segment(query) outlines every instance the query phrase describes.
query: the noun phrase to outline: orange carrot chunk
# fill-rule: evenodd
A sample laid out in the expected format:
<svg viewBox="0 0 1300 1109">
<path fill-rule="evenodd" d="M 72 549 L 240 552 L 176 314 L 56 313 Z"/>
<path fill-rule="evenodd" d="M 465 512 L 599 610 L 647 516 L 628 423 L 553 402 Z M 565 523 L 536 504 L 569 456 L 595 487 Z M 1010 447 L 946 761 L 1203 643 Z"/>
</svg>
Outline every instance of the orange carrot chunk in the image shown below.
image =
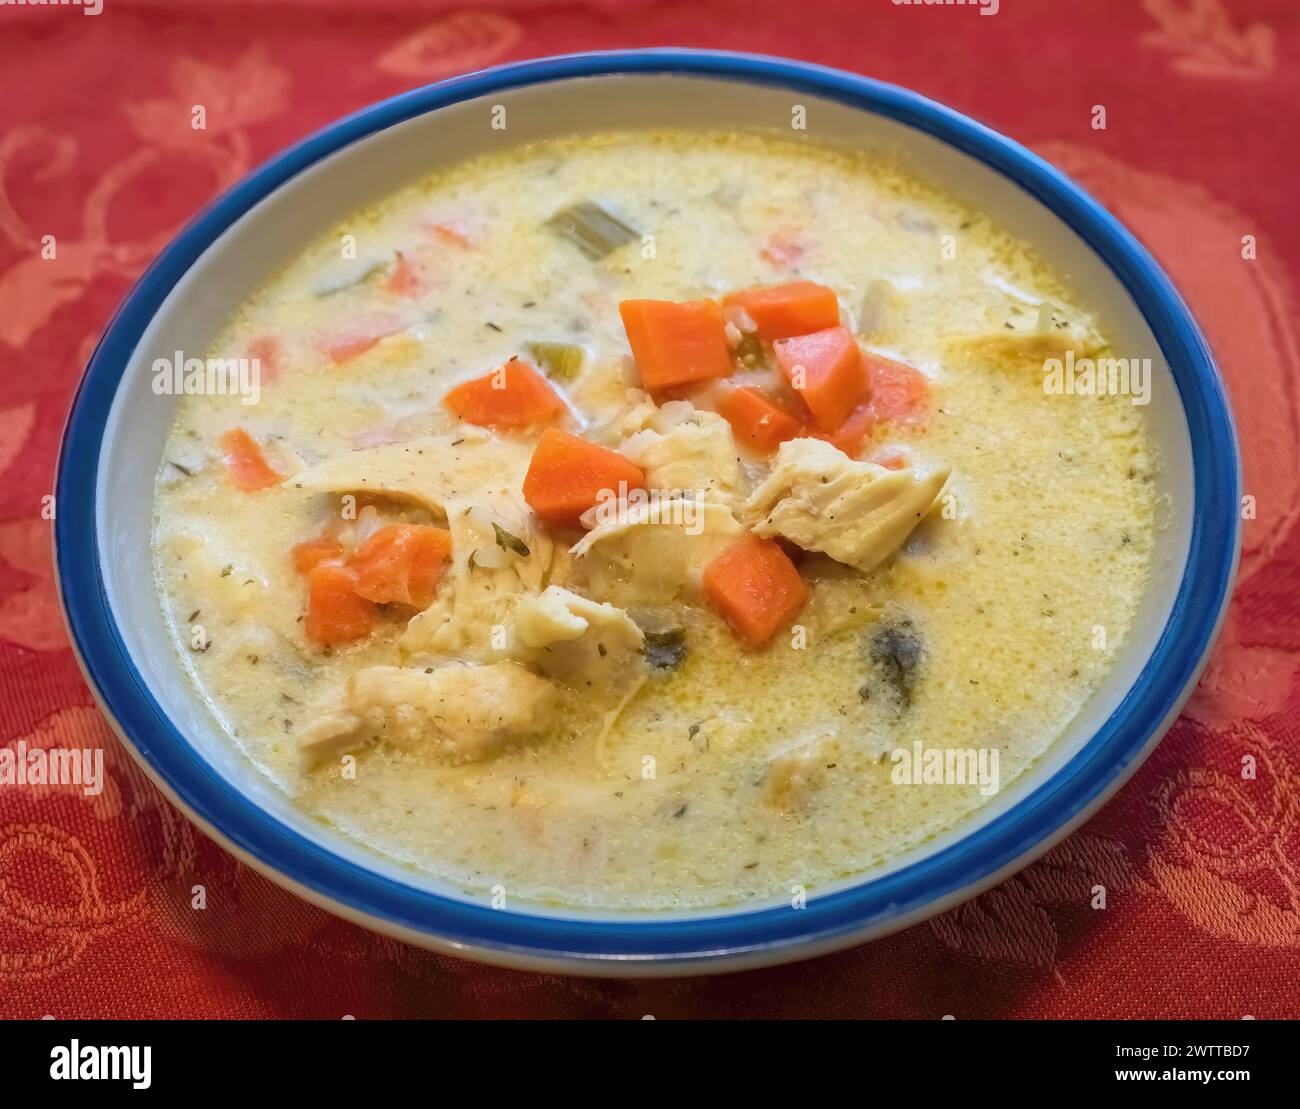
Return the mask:
<svg viewBox="0 0 1300 1109">
<path fill-rule="evenodd" d="M 308 540 L 293 547 L 291 553 L 296 571 L 308 573 L 323 561 L 342 561 L 345 551 L 344 547 L 336 540 L 322 537 L 316 539 Z"/>
<path fill-rule="evenodd" d="M 262 336 L 253 340 L 248 347 L 248 358 L 257 360 L 259 379 L 262 385 L 270 384 L 280 373 L 283 367 L 283 352 L 279 342 L 274 336 Z"/>
<path fill-rule="evenodd" d="M 731 356 L 726 342 L 722 309 L 714 300 L 700 300 L 680 303 L 654 300 L 627 300 L 620 303 L 619 310 L 642 384 L 647 390 L 656 391 L 729 375 L 732 370 Z"/>
<path fill-rule="evenodd" d="M 430 527 L 427 535 L 420 536 L 415 543 L 408 580 L 408 593 L 414 606 L 422 610 L 432 603 L 445 566 L 450 557 L 452 544 L 449 532 L 443 529 Z"/>
<path fill-rule="evenodd" d="M 522 487 L 525 500 L 540 517 L 553 524 L 576 524 L 580 516 L 607 496 L 619 496 L 621 484 L 625 491 L 645 487 L 645 476 L 642 470 L 622 455 L 555 428 L 547 428 L 542 434 L 535 449 Z"/>
<path fill-rule="evenodd" d="M 463 220 L 454 219 L 446 221 L 424 225 L 426 229 L 442 240 L 463 249 L 470 249 L 475 244 L 467 222 Z"/>
<path fill-rule="evenodd" d="M 723 306 L 743 309 L 755 323 L 759 337 L 768 342 L 818 331 L 838 325 L 840 321 L 838 301 L 833 289 L 808 281 L 796 281 L 774 286 L 756 287 L 735 292 L 724 298 Z"/>
<path fill-rule="evenodd" d="M 325 345 L 326 352 L 334 363 L 339 364 L 360 356 L 374 347 L 380 342 L 381 336 L 346 334 L 326 340 Z"/>
<path fill-rule="evenodd" d="M 808 589 L 790 558 L 774 540 L 748 535 L 726 550 L 706 567 L 703 577 L 705 596 L 749 647 L 760 647 L 795 617 L 808 595 Z"/>
<path fill-rule="evenodd" d="M 424 609 L 432 602 L 443 567 L 451 549 L 450 535 L 446 530 L 428 525 L 391 524 L 379 529 L 358 546 L 348 561 L 348 568 L 355 573 L 355 592 L 361 598 L 374 603 L 396 603 Z"/>
<path fill-rule="evenodd" d="M 347 324 L 323 334 L 317 338 L 317 346 L 327 354 L 335 364 L 342 364 L 356 358 L 377 346 L 381 341 L 402 331 L 405 326 L 399 318 L 391 314 L 376 312 L 351 320 Z"/>
<path fill-rule="evenodd" d="M 390 292 L 396 295 L 406 297 L 412 297 L 419 293 L 421 285 L 421 277 L 419 271 L 406 255 L 399 251 L 396 255 L 396 262 L 392 271 L 385 283 L 385 288 Z"/>
<path fill-rule="evenodd" d="M 861 353 L 854 338 L 845 328 L 837 326 L 805 335 L 776 341 L 773 346 L 780 368 L 807 406 L 819 428 L 828 432 L 836 430 L 855 407 L 864 400 L 868 383 Z"/>
<path fill-rule="evenodd" d="M 913 422 L 924 415 L 929 401 L 929 382 L 926 376 L 913 367 L 867 352 L 863 357 L 871 392 L 869 407 L 877 420 L 899 423 Z"/>
<path fill-rule="evenodd" d="M 738 439 L 760 453 L 772 452 L 781 442 L 800 436 L 801 428 L 799 420 L 781 408 L 760 390 L 748 387 L 730 388 L 718 397 L 716 404 L 717 410 L 731 425 Z"/>
<path fill-rule="evenodd" d="M 518 358 L 513 358 L 485 375 L 460 384 L 445 394 L 444 403 L 459 419 L 481 426 L 500 428 L 518 428 L 555 420 L 565 411 L 565 405 L 546 379 Z"/>
<path fill-rule="evenodd" d="M 914 423 L 923 418 L 928 407 L 930 386 L 926 376 L 914 368 L 874 354 L 864 353 L 863 360 L 869 383 L 869 398 L 858 404 L 833 432 L 811 431 L 815 437 L 825 439 L 851 457 L 856 457 L 865 438 L 883 423 L 905 424 Z"/>
<path fill-rule="evenodd" d="M 851 458 L 856 458 L 865 437 L 873 430 L 878 422 L 869 403 L 864 403 L 857 406 L 833 432 L 811 431 L 810 436 L 829 442 Z"/>
<path fill-rule="evenodd" d="M 805 246 L 789 228 L 776 230 L 768 239 L 759 252 L 762 258 L 777 268 L 788 270 L 794 268 L 806 252 Z"/>
<path fill-rule="evenodd" d="M 366 637 L 372 629 L 375 614 L 373 604 L 355 594 L 356 574 L 341 563 L 325 561 L 320 563 L 311 570 L 308 577 L 308 601 L 306 621 L 306 635 L 309 640 L 317 645 L 328 646 L 350 642 Z"/>
<path fill-rule="evenodd" d="M 259 444 L 243 428 L 234 428 L 220 435 L 219 442 L 230 479 L 236 487 L 246 492 L 256 491 L 279 483 L 283 478 L 268 462 Z"/>
</svg>

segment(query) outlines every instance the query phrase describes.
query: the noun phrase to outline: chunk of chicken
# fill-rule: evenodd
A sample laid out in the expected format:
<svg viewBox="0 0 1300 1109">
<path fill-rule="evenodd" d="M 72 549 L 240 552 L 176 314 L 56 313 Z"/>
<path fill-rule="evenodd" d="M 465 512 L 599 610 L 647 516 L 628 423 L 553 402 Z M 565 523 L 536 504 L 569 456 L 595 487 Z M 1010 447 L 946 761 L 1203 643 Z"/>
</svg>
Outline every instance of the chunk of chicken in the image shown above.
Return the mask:
<svg viewBox="0 0 1300 1109">
<path fill-rule="evenodd" d="M 449 433 L 351 452 L 301 471 L 285 484 L 309 492 L 371 491 L 416 501 L 447 519 L 452 541 L 451 564 L 434 603 L 411 619 L 401 641 L 404 649 L 413 654 L 455 655 L 480 661 L 499 660 L 504 652 L 492 649 L 493 628 L 506 626 L 515 601 L 526 591 L 540 589 L 553 564 L 555 546 L 522 498 L 521 487 L 531 454 L 528 444 L 500 438 L 481 428 L 465 425 Z"/>
<path fill-rule="evenodd" d="M 483 429 L 463 425 L 450 433 L 349 452 L 313 465 L 285 480 L 284 487 L 319 493 L 372 492 L 415 501 L 444 516 L 447 502 L 485 491 L 518 491 L 531 456 L 527 445 L 492 435 Z"/>
<path fill-rule="evenodd" d="M 701 594 L 703 569 L 745 531 L 728 507 L 716 501 L 671 498 L 640 503 L 617 502 L 607 522 L 600 522 L 569 552 L 579 561 L 575 571 L 585 575 L 590 591 L 615 603 L 625 605 L 662 603 L 684 595 L 695 596 Z"/>
<path fill-rule="evenodd" d="M 695 409 L 686 402 L 672 402 L 650 413 L 644 427 L 624 440 L 618 450 L 645 471 L 648 488 L 705 496 L 730 504 L 735 500 L 741 481 L 741 468 L 730 423 L 716 413 Z"/>
<path fill-rule="evenodd" d="M 769 806 L 790 814 L 805 807 L 826 770 L 833 768 L 838 744 L 832 735 L 818 735 L 801 741 L 796 745 L 778 753 L 772 760 L 763 782 L 764 800 Z"/>
<path fill-rule="evenodd" d="M 505 629 L 517 601 L 529 591 L 538 590 L 555 566 L 556 546 L 520 497 L 509 491 L 482 489 L 465 498 L 449 498 L 445 503 L 452 540 L 451 564 L 445 577 L 448 587 L 441 590 L 434 603 L 410 621 L 400 641 L 403 649 L 412 654 L 426 653 L 461 656 L 481 661 L 500 660 L 505 651 L 494 643 L 494 629 Z M 525 557 L 511 540 L 518 539 L 529 552 Z"/>
<path fill-rule="evenodd" d="M 645 635 L 623 610 L 607 603 L 594 602 L 560 586 L 550 586 L 540 594 L 522 597 L 515 609 L 515 636 L 526 655 L 542 673 L 597 695 L 616 691 L 646 670 L 641 651 Z"/>
<path fill-rule="evenodd" d="M 360 746 L 375 733 L 369 731 L 365 721 L 345 707 L 336 706 L 319 708 L 316 715 L 310 723 L 298 731 L 296 738 L 299 749 L 309 763 L 318 761 Z"/>
<path fill-rule="evenodd" d="M 639 649 L 644 640 L 643 633 L 624 611 L 612 605 L 590 600 L 560 586 L 550 586 L 540 594 L 523 598 L 515 610 L 516 634 L 527 647 L 542 648 L 578 639 L 589 632 L 604 633 L 614 644 Z"/>
<path fill-rule="evenodd" d="M 772 471 L 746 502 L 745 513 L 755 534 L 765 537 L 780 535 L 806 550 L 821 551 L 838 561 L 867 573 L 896 552 L 935 504 L 947 480 L 950 468 L 943 466 L 921 476 L 909 468 L 893 471 L 866 461 L 854 461 L 832 445 L 817 439 L 788 440 L 779 447 Z"/>
<path fill-rule="evenodd" d="M 1079 357 L 1090 356 L 1103 348 L 1106 342 L 1089 315 L 1081 310 L 1040 300 L 1022 303 L 1018 311 L 1007 314 L 1002 324 L 985 331 L 950 336 L 946 345 L 952 354 L 1002 366 L 1020 366 L 1041 370 L 1044 359 L 1059 357 L 1072 350 Z"/>
<path fill-rule="evenodd" d="M 487 759 L 512 743 L 541 735 L 552 726 L 561 701 L 556 686 L 513 662 L 481 666 L 452 665 L 433 670 L 380 666 L 361 669 L 348 679 L 340 706 L 325 712 L 299 735 L 300 746 L 309 756 L 317 758 L 358 746 L 376 735 L 403 746 L 430 745 L 448 762 L 461 763 Z"/>
</svg>

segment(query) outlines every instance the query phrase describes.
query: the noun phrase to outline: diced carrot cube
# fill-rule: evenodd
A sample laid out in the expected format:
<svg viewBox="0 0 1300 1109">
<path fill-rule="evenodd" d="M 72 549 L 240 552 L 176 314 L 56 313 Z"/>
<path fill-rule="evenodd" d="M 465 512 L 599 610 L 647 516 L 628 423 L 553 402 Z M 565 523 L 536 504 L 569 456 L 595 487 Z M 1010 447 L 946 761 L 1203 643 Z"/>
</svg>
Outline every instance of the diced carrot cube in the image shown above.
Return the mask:
<svg viewBox="0 0 1300 1109">
<path fill-rule="evenodd" d="M 926 376 L 912 367 L 874 354 L 864 353 L 863 360 L 869 383 L 869 399 L 859 403 L 837 428 L 829 432 L 814 430 L 809 433 L 831 443 L 851 457 L 856 457 L 865 438 L 883 423 L 907 424 L 915 422 L 923 416 L 928 406 L 930 387 Z"/>
<path fill-rule="evenodd" d="M 776 541 L 748 535 L 722 553 L 706 567 L 703 577 L 705 596 L 749 647 L 761 646 L 793 619 L 808 597 L 808 588 L 790 558 Z"/>
<path fill-rule="evenodd" d="M 474 243 L 469 225 L 465 220 L 453 219 L 436 223 L 424 224 L 426 228 L 443 241 L 464 249 L 469 249 L 473 247 Z"/>
<path fill-rule="evenodd" d="M 397 255 L 396 263 L 385 284 L 385 288 L 390 292 L 396 295 L 406 297 L 413 297 L 420 291 L 421 285 L 420 273 L 407 256 L 399 251 Z"/>
<path fill-rule="evenodd" d="M 788 229 L 781 229 L 771 235 L 760 250 L 760 257 L 777 267 L 786 270 L 794 268 L 806 252 L 806 246 Z"/>
<path fill-rule="evenodd" d="M 870 388 L 870 407 L 877 420 L 901 423 L 914 421 L 923 416 L 928 406 L 930 389 L 929 381 L 925 375 L 911 366 L 871 353 L 865 353 L 863 357 Z"/>
<path fill-rule="evenodd" d="M 422 610 L 432 602 L 443 567 L 451 549 L 450 533 L 444 529 L 428 525 L 393 524 L 380 528 L 359 545 L 348 560 L 347 566 L 355 575 L 355 593 L 369 602 L 410 605 Z"/>
<path fill-rule="evenodd" d="M 833 432 L 824 432 L 814 429 L 809 432 L 811 436 L 829 442 L 851 458 L 856 457 L 865 438 L 876 425 L 877 421 L 869 402 L 856 407 Z"/>
<path fill-rule="evenodd" d="M 852 410 L 866 398 L 867 376 L 860 350 L 853 336 L 844 327 L 833 327 L 805 335 L 779 340 L 773 344 L 779 367 L 807 406 L 820 429 L 828 432 L 837 430 Z"/>
<path fill-rule="evenodd" d="M 279 342 L 274 336 L 262 336 L 253 340 L 248 347 L 248 358 L 257 360 L 260 385 L 267 385 L 278 377 L 283 368 L 283 352 Z"/>
<path fill-rule="evenodd" d="M 729 375 L 733 367 L 725 335 L 725 324 L 721 307 L 713 300 L 678 302 L 651 300 L 627 300 L 620 303 L 619 310 L 642 384 L 647 390 L 656 391 Z"/>
<path fill-rule="evenodd" d="M 622 492 L 645 487 L 645 476 L 642 470 L 622 455 L 555 428 L 547 428 L 542 434 L 534 451 L 523 485 L 523 494 L 526 501 L 539 516 L 553 524 L 567 525 L 576 524 L 581 515 L 607 497 L 617 497 Z"/>
<path fill-rule="evenodd" d="M 384 313 L 370 313 L 351 321 L 346 325 L 321 336 L 317 341 L 318 347 L 327 354 L 335 364 L 341 364 L 360 356 L 375 347 L 383 340 L 404 330 L 405 326 L 398 317 Z"/>
<path fill-rule="evenodd" d="M 723 306 L 743 309 L 753 321 L 761 338 L 768 342 L 818 331 L 838 325 L 840 321 L 838 301 L 832 289 L 810 281 L 796 281 L 775 286 L 757 287 L 735 292 L 724 298 Z"/>
<path fill-rule="evenodd" d="M 356 577 L 354 572 L 338 562 L 320 562 L 308 575 L 308 601 L 306 621 L 306 636 L 312 642 L 323 647 L 350 642 L 366 637 L 372 630 L 375 612 L 372 603 L 360 597 L 355 593 Z"/>
<path fill-rule="evenodd" d="M 234 428 L 222 434 L 219 440 L 228 474 L 236 487 L 246 492 L 256 491 L 279 483 L 283 478 L 268 462 L 259 444 L 243 428 Z"/>
<path fill-rule="evenodd" d="M 345 551 L 343 545 L 335 540 L 323 537 L 303 542 L 294 546 L 291 552 L 296 571 L 307 573 L 322 561 L 342 561 Z"/>
<path fill-rule="evenodd" d="M 760 390 L 748 387 L 727 389 L 716 400 L 717 410 L 731 425 L 738 439 L 758 452 L 767 453 L 773 450 L 782 442 L 800 436 L 801 422 L 779 406 Z"/>
<path fill-rule="evenodd" d="M 410 604 L 422 610 L 432 603 L 446 563 L 450 556 L 452 545 L 449 531 L 431 527 L 428 534 L 417 539 L 411 561 L 408 583 L 408 593 L 411 598 Z"/>
<path fill-rule="evenodd" d="M 337 338 L 327 340 L 325 346 L 326 352 L 334 363 L 339 364 L 357 357 L 375 347 L 382 337 L 373 335 L 345 335 Z"/>
<path fill-rule="evenodd" d="M 518 358 L 513 358 L 487 374 L 454 387 L 445 395 L 444 402 L 459 419 L 481 426 L 504 428 L 525 427 L 557 419 L 565 410 L 564 403 L 546 379 Z"/>
</svg>

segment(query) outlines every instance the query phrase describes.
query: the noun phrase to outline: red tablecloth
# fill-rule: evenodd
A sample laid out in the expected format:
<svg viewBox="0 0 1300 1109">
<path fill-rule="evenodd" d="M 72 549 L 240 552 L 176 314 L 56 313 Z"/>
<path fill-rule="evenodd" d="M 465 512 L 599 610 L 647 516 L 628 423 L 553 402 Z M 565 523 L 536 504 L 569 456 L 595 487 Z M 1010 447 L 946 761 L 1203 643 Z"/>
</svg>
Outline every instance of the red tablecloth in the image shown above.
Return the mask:
<svg viewBox="0 0 1300 1109">
<path fill-rule="evenodd" d="M 108 0 L 97 17 L 73 7 L 0 7 L 0 743 L 105 747 L 111 782 L 98 798 L 0 786 L 0 1016 L 39 1016 L 660 1016 L 1300 1016 L 1300 683 L 1300 407 L 1296 315 L 1300 222 L 1295 219 L 1300 109 L 1300 10 L 1292 0 L 1004 0 L 991 18 L 970 7 L 911 7 L 886 0 L 683 2 L 362 3 L 357 0 L 150 3 Z M 1256 518 L 1247 523 L 1241 577 L 1222 642 L 1200 690 L 1152 759 L 1097 818 L 1038 863 L 966 906 L 897 936 L 809 964 L 730 977 L 651 983 L 582 981 L 500 971 L 432 955 L 342 924 L 232 861 L 166 804 L 116 745 L 77 672 L 57 611 L 43 511 L 68 398 L 97 336 L 134 277 L 197 205 L 284 145 L 341 114 L 410 86 L 500 61 L 575 50 L 675 44 L 786 54 L 897 81 L 940 99 L 1023 141 L 1078 178 L 1149 245 L 1190 300 L 1217 352 L 1232 391 Z M 207 130 L 190 129 L 192 105 L 206 106 Z M 207 887 L 207 910 L 190 909 L 193 885 Z M 40 258 L 46 235 L 56 236 L 57 261 Z M 1106 886 L 1107 908 L 1091 908 L 1091 889 Z M 1244 235 L 1255 236 L 1257 258 L 1242 259 Z M 1093 129 L 1094 105 L 1106 107 L 1106 130 Z M 1240 773 L 1246 754 L 1259 766 L 1253 781 Z"/>
</svg>

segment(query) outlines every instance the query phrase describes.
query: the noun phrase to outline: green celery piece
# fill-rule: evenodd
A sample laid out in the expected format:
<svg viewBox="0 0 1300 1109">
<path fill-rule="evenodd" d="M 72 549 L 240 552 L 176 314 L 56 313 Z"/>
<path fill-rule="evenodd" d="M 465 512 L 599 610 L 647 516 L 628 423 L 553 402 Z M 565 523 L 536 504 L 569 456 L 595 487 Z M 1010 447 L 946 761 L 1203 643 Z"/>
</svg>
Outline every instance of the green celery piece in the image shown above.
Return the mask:
<svg viewBox="0 0 1300 1109">
<path fill-rule="evenodd" d="M 600 259 L 627 243 L 640 238 L 640 233 L 594 202 L 583 201 L 555 213 L 545 224 L 566 237 L 591 259 Z"/>
<path fill-rule="evenodd" d="M 585 357 L 585 350 L 579 345 L 571 342 L 535 340 L 526 343 L 525 348 L 550 378 L 567 382 L 575 378 L 581 370 Z"/>
</svg>

